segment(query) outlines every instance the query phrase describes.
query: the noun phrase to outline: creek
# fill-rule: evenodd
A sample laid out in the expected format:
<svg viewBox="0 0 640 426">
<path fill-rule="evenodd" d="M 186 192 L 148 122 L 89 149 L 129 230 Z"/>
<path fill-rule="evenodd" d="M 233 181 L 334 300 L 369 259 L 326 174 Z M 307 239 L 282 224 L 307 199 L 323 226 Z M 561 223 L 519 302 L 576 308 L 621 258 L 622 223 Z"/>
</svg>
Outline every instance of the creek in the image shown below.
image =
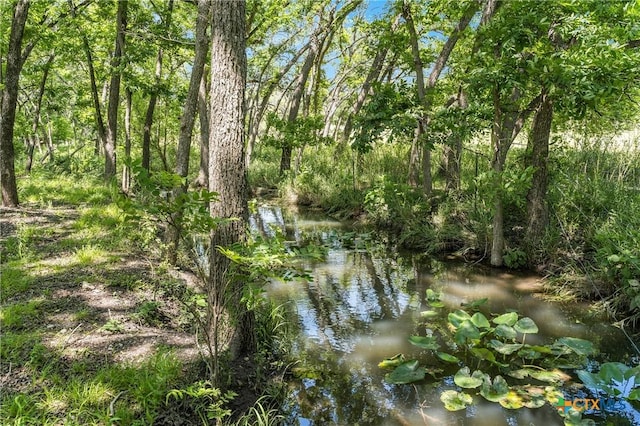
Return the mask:
<svg viewBox="0 0 640 426">
<path fill-rule="evenodd" d="M 600 353 L 588 361 L 594 368 L 599 362 L 616 361 L 636 366 L 640 360 L 624 332 L 591 312 L 587 304 L 550 302 L 542 297 L 540 277 L 453 261 L 441 261 L 416 253 L 399 253 L 388 237 L 368 233 L 314 212 L 290 212 L 274 206 L 262 205 L 251 218 L 252 229 L 267 236 L 273 236 L 278 229 L 288 240 L 300 245 L 312 240 L 321 243 L 327 250 L 324 261 L 306 263 L 312 280 L 274 281 L 267 286 L 267 295 L 286 308 L 289 326 L 292 330 L 291 353 L 294 361 L 289 368 L 292 373 L 287 380 L 286 410 L 290 413 L 286 423 L 293 425 L 550 425 L 563 425 L 563 419 L 549 402 L 540 408 L 507 409 L 476 395 L 473 405 L 459 411 L 447 411 L 439 397 L 444 391 L 457 388 L 452 375 L 436 380 L 430 377 L 412 384 L 389 384 L 384 380 L 388 371 L 377 367 L 380 361 L 401 353 L 408 359 L 425 359 L 425 350 L 408 343 L 408 337 L 428 330 L 429 323 L 420 319 L 420 312 L 428 307 L 425 295 L 427 288 L 439 292 L 445 309 L 450 312 L 475 300 L 488 298 L 481 310 L 489 317 L 509 312 L 532 318 L 540 329 L 537 334 L 527 335 L 528 343 L 541 344 L 566 336 L 590 340 Z M 627 402 L 621 402 L 614 409 L 586 411 L 583 415 L 599 424 L 640 424 L 640 411 Z M 586 388 L 577 391 L 573 388 L 564 392 L 566 398 L 592 398 Z M 575 383 L 581 382 L 573 373 Z"/>
</svg>

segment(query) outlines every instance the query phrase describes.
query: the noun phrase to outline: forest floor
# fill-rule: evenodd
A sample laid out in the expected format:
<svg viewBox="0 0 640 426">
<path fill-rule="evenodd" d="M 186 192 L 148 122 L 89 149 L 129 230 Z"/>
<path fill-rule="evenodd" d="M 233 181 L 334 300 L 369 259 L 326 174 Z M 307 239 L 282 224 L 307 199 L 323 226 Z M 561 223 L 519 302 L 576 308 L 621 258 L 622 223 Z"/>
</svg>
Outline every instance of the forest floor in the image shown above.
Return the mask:
<svg viewBox="0 0 640 426">
<path fill-rule="evenodd" d="M 170 407 L 161 408 L 169 390 L 206 378 L 206 370 L 196 341 L 194 324 L 178 299 L 171 294 L 179 286 L 196 286 L 197 281 L 190 274 L 161 265 L 158 259 L 122 239 L 114 243 L 113 234 L 118 226 L 110 206 L 96 207 L 49 206 L 45 209 L 26 203 L 18 208 L 0 210 L 0 241 L 2 268 L 0 301 L 3 338 L 0 362 L 0 385 L 4 403 L 13 399 L 0 414 L 0 424 L 10 424 L 9 419 L 17 420 L 20 414 L 48 423 L 54 418 L 67 424 L 102 423 L 118 417 L 126 420 L 146 415 L 147 422 L 155 417 L 154 424 L 185 424 L 189 421 L 169 415 Z M 66 394 L 72 391 L 69 384 L 77 382 L 89 386 L 107 383 L 103 395 L 72 398 Z M 93 413 L 69 414 L 84 403 Z M 34 403 L 31 411 L 16 402 L 21 398 Z M 151 386 L 151 396 L 137 393 L 144 386 Z M 57 387 L 61 396 L 50 399 Z M 166 365 L 160 362 L 162 357 L 168 358 Z M 248 398 L 239 395 L 237 403 Z"/>
</svg>

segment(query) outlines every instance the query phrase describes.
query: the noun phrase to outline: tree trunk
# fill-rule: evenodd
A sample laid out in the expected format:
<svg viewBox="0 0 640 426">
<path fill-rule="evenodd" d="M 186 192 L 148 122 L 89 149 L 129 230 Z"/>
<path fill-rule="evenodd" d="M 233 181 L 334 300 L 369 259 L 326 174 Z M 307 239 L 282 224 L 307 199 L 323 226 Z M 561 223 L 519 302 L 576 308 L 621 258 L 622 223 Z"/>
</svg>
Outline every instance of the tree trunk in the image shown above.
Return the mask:
<svg viewBox="0 0 640 426">
<path fill-rule="evenodd" d="M 143 129 L 142 154 L 141 164 L 148 172 L 150 169 L 150 160 L 151 130 L 153 123 L 155 108 L 157 103 L 158 93 L 160 85 L 162 72 L 163 52 L 162 46 L 158 48 L 155 67 L 154 80 L 154 85 L 151 92 L 145 118 Z M 167 7 L 167 15 L 164 19 L 163 25 L 165 32 L 170 28 L 173 6 L 173 0 L 169 0 Z"/>
<path fill-rule="evenodd" d="M 204 188 L 208 188 L 209 141 L 210 134 L 209 127 L 210 114 L 209 109 L 209 105 L 207 93 L 207 77 L 204 73 L 199 87 L 198 104 L 198 111 L 200 126 L 200 164 L 198 177 L 196 181 L 198 185 Z"/>
<path fill-rule="evenodd" d="M 51 53 L 44 66 L 43 72 L 43 76 L 40 82 L 38 94 L 36 101 L 36 106 L 33 114 L 32 129 L 31 127 L 32 136 L 28 139 L 29 141 L 27 161 L 25 169 L 26 173 L 30 173 L 33 162 L 33 152 L 38 140 L 38 128 L 40 121 L 41 109 L 46 83 L 55 55 L 54 53 Z"/>
<path fill-rule="evenodd" d="M 244 354 L 253 353 L 256 347 L 253 317 L 241 300 L 245 284 L 233 278 L 229 270 L 231 261 L 219 251 L 217 247 L 227 247 L 243 240 L 248 217 L 247 192 L 247 180 L 244 153 L 244 130 L 245 108 L 244 95 L 246 79 L 245 22 L 245 1 L 216 1 L 212 11 L 211 66 L 209 165 L 209 190 L 219 194 L 219 200 L 210 204 L 211 217 L 224 219 L 233 218 L 238 219 L 221 223 L 210 233 L 210 268 L 207 286 L 209 302 L 212 314 L 210 318 L 210 334 L 215 340 L 220 310 L 226 310 L 233 315 L 235 327 L 230 347 L 232 358 L 237 359 Z M 218 374 L 214 370 L 214 381 Z"/>
<path fill-rule="evenodd" d="M 479 7 L 479 3 L 475 2 L 471 3 L 464 12 L 462 17 L 445 43 L 433 66 L 426 85 L 424 79 L 424 66 L 420 55 L 419 40 L 411 12 L 410 5 L 405 2 L 402 13 L 405 19 L 409 34 L 414 62 L 414 69 L 416 73 L 416 84 L 419 100 L 427 112 L 430 107 L 426 94 L 426 89 L 433 89 L 463 31 L 465 30 Z M 409 183 L 417 183 L 417 165 L 413 162 L 417 156 L 414 152 L 420 143 L 429 121 L 426 112 L 419 120 L 413 144 L 409 167 L 410 172 Z M 423 151 L 423 162 L 422 166 L 423 176 L 423 192 L 427 198 L 431 196 L 432 190 L 431 167 L 431 154 Z M 432 148 L 424 144 L 423 149 L 428 151 Z"/>
<path fill-rule="evenodd" d="M 548 171 L 547 164 L 549 153 L 549 144 L 553 112 L 553 104 L 547 92 L 543 91 L 541 103 L 533 119 L 532 130 L 530 140 L 530 164 L 534 169 L 532 180 L 532 185 L 527 195 L 527 217 L 526 240 L 528 247 L 529 260 L 533 260 L 534 250 L 541 246 L 541 239 L 544 235 L 548 221 L 548 205 L 547 201 Z"/>
<path fill-rule="evenodd" d="M 132 101 L 132 92 L 128 87 L 125 92 L 126 94 L 125 121 L 125 155 L 126 163 L 123 168 L 122 183 L 121 189 L 125 194 L 129 192 L 131 181 L 131 171 L 128 164 L 131 159 L 131 123 Z"/>
<path fill-rule="evenodd" d="M 209 21 L 210 0 L 198 0 L 198 14 L 196 24 L 196 37 L 195 56 L 187 94 L 180 123 L 180 129 L 176 159 L 175 173 L 184 178 L 184 186 L 174 189 L 173 198 L 178 197 L 187 190 L 186 180 L 189 170 L 189 162 L 193 129 L 198 105 L 198 96 L 202 80 L 207 53 L 208 41 L 206 32 Z M 182 217 L 181 212 L 176 212 L 173 216 L 171 225 L 168 231 L 167 238 L 168 251 L 167 257 L 169 264 L 176 264 L 180 238 Z"/>
<path fill-rule="evenodd" d="M 117 131 L 120 90 L 121 71 L 120 66 L 124 52 L 125 34 L 127 23 L 127 14 L 128 0 L 118 0 L 116 23 L 117 29 L 115 47 L 111 65 L 111 78 L 109 90 L 109 96 L 107 112 L 108 126 L 106 130 L 105 151 L 105 179 L 108 181 L 114 178 L 116 174 L 116 151 Z"/>
<path fill-rule="evenodd" d="M 443 155 L 442 168 L 444 172 L 445 182 L 445 190 L 447 193 L 459 190 L 461 185 L 461 180 L 460 171 L 462 155 L 462 137 L 457 132 L 453 132 L 453 135 L 449 143 L 445 144 L 443 148 Z M 456 99 L 454 107 L 463 110 L 468 107 L 468 103 L 465 92 L 460 86 Z"/>
<path fill-rule="evenodd" d="M 19 205 L 15 172 L 15 157 L 13 140 L 16 111 L 19 87 L 19 78 L 23 63 L 21 55 L 21 49 L 24 31 L 30 5 L 29 0 L 18 0 L 14 6 L 7 56 L 5 86 L 2 96 L 0 115 L 0 183 L 2 187 L 2 206 L 15 206 Z"/>
<path fill-rule="evenodd" d="M 292 95 L 292 99 L 287 118 L 288 122 L 291 123 L 295 122 L 298 116 L 307 80 L 313 67 L 318 51 L 318 41 L 313 39 L 310 44 L 309 51 L 298 77 L 294 91 Z M 292 146 L 287 143 L 285 140 L 282 150 L 280 166 L 280 175 L 282 175 L 291 168 Z M 316 37 L 315 33 L 313 37 Z"/>
</svg>

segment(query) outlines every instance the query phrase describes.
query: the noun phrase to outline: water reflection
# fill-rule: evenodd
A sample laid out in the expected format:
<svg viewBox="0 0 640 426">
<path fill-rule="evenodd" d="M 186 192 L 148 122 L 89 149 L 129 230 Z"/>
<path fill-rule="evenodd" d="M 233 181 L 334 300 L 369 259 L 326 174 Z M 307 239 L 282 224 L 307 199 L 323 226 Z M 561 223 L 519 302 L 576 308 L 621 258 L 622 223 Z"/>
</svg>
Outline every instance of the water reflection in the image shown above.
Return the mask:
<svg viewBox="0 0 640 426">
<path fill-rule="evenodd" d="M 528 343 L 545 343 L 562 336 L 587 338 L 609 354 L 610 359 L 618 361 L 631 352 L 627 340 L 619 330 L 586 317 L 586 306 L 553 304 L 542 300 L 538 295 L 540 284 L 536 277 L 513 274 L 464 264 L 444 263 L 410 254 L 400 255 L 365 234 L 358 234 L 339 223 L 320 216 L 290 214 L 275 207 L 262 206 L 251 220 L 252 228 L 267 237 L 281 231 L 290 241 L 319 240 L 329 248 L 325 261 L 306 265 L 313 273 L 314 281 L 272 282 L 267 290 L 270 297 L 287 303 L 291 312 L 291 322 L 297 329 L 297 337 L 292 350 L 299 361 L 293 369 L 296 377 L 289 382 L 289 424 L 312 425 L 336 424 L 341 425 L 369 424 L 382 425 L 562 425 L 562 419 L 549 404 L 539 409 L 505 410 L 498 405 L 476 398 L 475 405 L 459 412 L 448 412 L 438 398 L 443 391 L 457 388 L 451 379 L 414 385 L 389 385 L 384 380 L 384 372 L 377 367 L 378 362 L 399 353 L 424 360 L 425 354 L 407 342 L 407 336 L 420 332 L 419 311 L 425 309 L 425 294 L 427 287 L 443 293 L 443 302 L 450 311 L 476 299 L 488 298 L 487 311 L 501 313 L 513 310 L 530 317 L 539 325 L 540 333 L 527 338 Z M 640 413 L 629 405 L 629 409 L 616 417 L 624 424 L 640 424 Z"/>
</svg>

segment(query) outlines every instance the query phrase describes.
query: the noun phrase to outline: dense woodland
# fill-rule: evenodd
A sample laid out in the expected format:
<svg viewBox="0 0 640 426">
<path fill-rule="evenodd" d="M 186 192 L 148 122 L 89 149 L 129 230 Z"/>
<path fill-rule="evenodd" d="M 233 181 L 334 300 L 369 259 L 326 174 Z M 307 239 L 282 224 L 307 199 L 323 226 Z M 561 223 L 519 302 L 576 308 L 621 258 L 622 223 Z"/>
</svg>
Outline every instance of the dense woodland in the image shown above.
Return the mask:
<svg viewBox="0 0 640 426">
<path fill-rule="evenodd" d="M 0 127 L 0 157 L 3 215 L 11 223 L 3 229 L 2 278 L 3 359 L 17 368 L 45 371 L 48 347 L 29 324 L 39 315 L 29 288 L 38 275 L 39 248 L 59 232 L 37 222 L 50 209 L 80 209 L 80 220 L 72 227 L 77 243 L 50 252 L 72 253 L 86 269 L 95 259 L 128 250 L 130 257 L 143 257 L 166 277 L 177 268 L 191 271 L 200 289 L 161 290 L 183 302 L 209 359 L 204 377 L 215 387 L 185 388 L 172 394 L 179 401 L 215 401 L 206 411 L 210 419 L 223 419 L 232 395 L 220 393 L 227 381 L 223 359 L 242 360 L 249 354 L 270 352 L 258 288 L 269 276 L 291 272 L 295 259 L 281 242 L 261 242 L 245 233 L 252 199 L 269 196 L 286 203 L 319 208 L 336 217 L 388 232 L 394 249 L 405 248 L 437 256 L 448 255 L 501 268 L 534 270 L 545 277 L 548 296 L 566 300 L 591 300 L 613 320 L 632 329 L 640 324 L 640 5 L 639 1 L 417 0 L 119 0 L 11 0 L 0 3 L 2 116 Z M 96 415 L 76 412 L 76 424 L 99 423 L 121 416 L 123 424 L 158 421 L 166 394 L 138 398 L 132 393 L 106 396 Z M 3 402 L 2 418 L 16 422 L 48 411 L 64 422 L 65 409 L 36 409 L 40 389 L 18 392 Z M 208 240 L 208 261 L 204 267 L 194 260 L 195 238 Z M 299 248 L 295 256 L 318 256 L 312 248 Z M 18 220 L 39 211 L 32 226 Z M 126 398 L 137 407 L 116 412 Z M 34 346 L 16 356 L 12 348 Z M 254 422 L 233 414 L 233 421 Z M 172 365 L 166 377 L 177 377 Z"/>
</svg>

